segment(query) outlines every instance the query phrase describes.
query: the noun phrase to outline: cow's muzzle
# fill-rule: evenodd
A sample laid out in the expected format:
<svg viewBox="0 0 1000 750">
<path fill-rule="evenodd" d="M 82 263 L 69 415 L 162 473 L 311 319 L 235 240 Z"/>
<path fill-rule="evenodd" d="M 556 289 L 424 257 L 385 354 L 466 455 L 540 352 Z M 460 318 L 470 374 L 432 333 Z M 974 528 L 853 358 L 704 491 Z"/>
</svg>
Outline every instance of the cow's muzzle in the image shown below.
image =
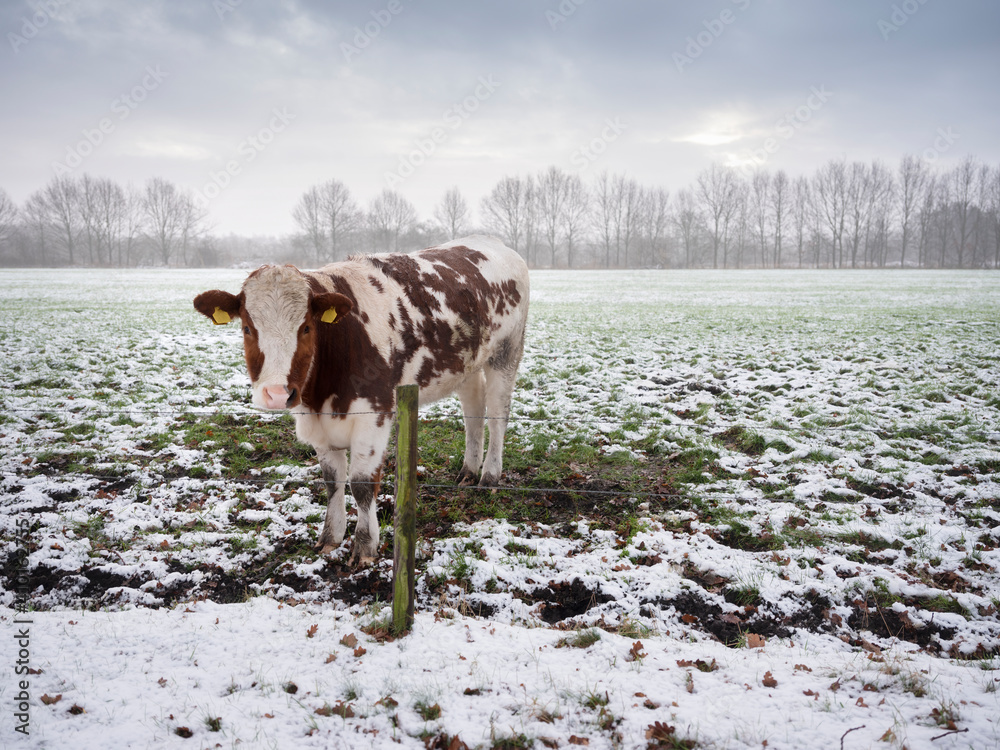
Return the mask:
<svg viewBox="0 0 1000 750">
<path fill-rule="evenodd" d="M 290 408 L 294 406 L 298 403 L 299 393 L 297 388 L 293 387 L 289 388 L 283 384 L 276 386 L 264 386 L 262 390 L 264 399 L 265 408 L 277 410 Z"/>
</svg>

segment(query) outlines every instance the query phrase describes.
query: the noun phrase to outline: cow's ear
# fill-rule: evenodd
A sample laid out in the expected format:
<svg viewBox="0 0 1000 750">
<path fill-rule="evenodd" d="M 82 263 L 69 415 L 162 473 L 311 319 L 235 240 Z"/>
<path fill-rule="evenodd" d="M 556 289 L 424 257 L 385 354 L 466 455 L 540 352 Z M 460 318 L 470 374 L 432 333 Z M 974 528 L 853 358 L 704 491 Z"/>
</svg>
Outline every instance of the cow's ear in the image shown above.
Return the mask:
<svg viewBox="0 0 1000 750">
<path fill-rule="evenodd" d="M 194 300 L 195 309 L 210 319 L 217 325 L 226 324 L 239 315 L 241 304 L 241 297 L 221 290 L 211 290 L 198 295 Z"/>
<path fill-rule="evenodd" d="M 344 295 L 337 293 L 325 293 L 312 296 L 311 302 L 313 314 L 323 323 L 337 323 L 353 309 L 353 305 L 350 299 Z"/>
</svg>

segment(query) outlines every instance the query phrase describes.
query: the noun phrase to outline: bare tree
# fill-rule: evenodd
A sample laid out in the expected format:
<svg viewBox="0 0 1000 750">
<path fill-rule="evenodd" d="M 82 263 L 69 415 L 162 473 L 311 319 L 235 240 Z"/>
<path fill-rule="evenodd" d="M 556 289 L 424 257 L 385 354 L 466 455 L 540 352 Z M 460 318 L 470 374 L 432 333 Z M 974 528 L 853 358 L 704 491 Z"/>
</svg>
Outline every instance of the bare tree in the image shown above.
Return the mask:
<svg viewBox="0 0 1000 750">
<path fill-rule="evenodd" d="M 967 156 L 949 173 L 950 191 L 954 214 L 955 252 L 958 267 L 963 268 L 965 264 L 966 253 L 969 248 L 969 242 L 972 232 L 972 208 L 975 195 L 975 186 L 978 169 L 978 163 L 974 156 Z"/>
<path fill-rule="evenodd" d="M 561 218 L 561 228 L 566 242 L 568 267 L 574 267 L 577 243 L 581 240 L 585 230 L 588 212 L 590 208 L 590 196 L 581 178 L 575 174 L 568 177 L 566 187 L 566 197 Z"/>
<path fill-rule="evenodd" d="M 697 176 L 696 189 L 699 200 L 705 207 L 710 226 L 712 245 L 713 268 L 719 268 L 719 250 L 723 249 L 723 267 L 727 265 L 729 223 L 737 209 L 736 196 L 736 180 L 732 170 L 714 162 Z"/>
<path fill-rule="evenodd" d="M 55 236 L 65 251 L 69 265 L 75 265 L 75 247 L 80 228 L 79 194 L 77 183 L 68 176 L 53 177 L 43 192 L 45 209 L 48 216 L 48 222 L 55 230 Z"/>
<path fill-rule="evenodd" d="M 751 223 L 752 208 L 751 203 L 751 186 L 749 181 L 737 174 L 736 181 L 734 199 L 736 206 L 731 223 L 730 237 L 734 248 L 735 264 L 736 268 L 742 268 L 746 260 L 752 232 Z"/>
<path fill-rule="evenodd" d="M 155 177 L 148 180 L 145 186 L 143 198 L 143 208 L 146 234 L 163 264 L 169 266 L 182 242 L 184 230 L 186 207 L 183 195 L 174 184 L 162 178 Z"/>
<path fill-rule="evenodd" d="M 782 257 L 784 229 L 788 219 L 791 187 L 787 173 L 783 170 L 779 170 L 772 179 L 770 188 L 771 210 L 771 217 L 774 233 L 773 258 L 775 267 L 779 269 L 782 265 Z"/>
<path fill-rule="evenodd" d="M 2 188 L 0 188 L 0 246 L 6 245 L 13 235 L 14 229 L 17 222 L 19 213 L 16 205 L 7 192 Z"/>
<path fill-rule="evenodd" d="M 930 265 L 930 245 L 932 238 L 932 232 L 934 227 L 936 203 L 938 191 L 938 178 L 934 173 L 929 173 L 917 217 L 919 230 L 918 253 L 918 267 L 924 268 Z"/>
<path fill-rule="evenodd" d="M 615 175 L 613 182 L 613 190 L 614 210 L 613 215 L 616 246 L 616 266 L 630 267 L 630 251 L 634 244 L 639 228 L 641 209 L 641 190 L 635 178 L 628 178 L 625 174 Z"/>
<path fill-rule="evenodd" d="M 944 175 L 936 181 L 935 188 L 933 215 L 934 234 L 938 242 L 938 268 L 945 268 L 947 261 L 948 242 L 951 232 L 951 182 L 950 175 Z"/>
<path fill-rule="evenodd" d="M 893 173 L 882 161 L 874 160 L 869 168 L 870 189 L 868 217 L 865 238 L 865 264 L 884 267 L 887 263 L 890 228 L 892 224 L 896 198 L 896 186 Z"/>
<path fill-rule="evenodd" d="M 768 267 L 768 234 L 770 214 L 769 200 L 770 196 L 770 174 L 762 168 L 758 168 L 751 174 L 749 195 L 750 201 L 750 212 L 754 234 L 758 247 L 761 267 Z"/>
<path fill-rule="evenodd" d="M 848 237 L 850 244 L 850 251 L 851 267 L 856 269 L 861 241 L 866 229 L 870 217 L 872 186 L 871 174 L 867 166 L 861 162 L 853 162 L 847 167 L 846 202 L 846 217 Z"/>
<path fill-rule="evenodd" d="M 550 266 L 554 268 L 556 264 L 556 252 L 559 239 L 563 213 L 567 196 L 569 175 L 553 165 L 546 170 L 540 173 L 537 179 L 537 205 L 539 222 L 542 236 L 548 246 L 550 258 Z"/>
<path fill-rule="evenodd" d="M 990 199 L 990 188 L 991 168 L 985 164 L 979 164 L 976 176 L 976 194 L 973 215 L 972 246 L 972 256 L 971 267 L 976 268 L 985 268 L 987 263 L 987 249 L 985 245 L 985 236 L 990 227 L 990 223 L 988 215 Z"/>
<path fill-rule="evenodd" d="M 371 201 L 368 213 L 373 242 L 377 248 L 386 249 L 386 244 L 394 251 L 400 251 L 400 238 L 412 229 L 416 223 L 416 212 L 412 205 L 396 191 L 386 189 Z"/>
<path fill-rule="evenodd" d="M 994 245 L 993 269 L 1000 269 L 1000 164 L 990 170 L 988 182 L 988 210 L 993 233 Z"/>
<path fill-rule="evenodd" d="M 181 194 L 180 209 L 181 213 L 180 226 L 180 241 L 182 256 L 186 265 L 193 265 L 194 260 L 189 253 L 195 250 L 203 251 L 211 248 L 209 246 L 199 241 L 208 230 L 208 216 L 207 209 L 201 204 L 195 201 L 189 191 Z M 207 258 L 199 255 L 197 265 L 206 266 Z"/>
<path fill-rule="evenodd" d="M 318 186 L 319 211 L 324 223 L 328 249 L 327 259 L 331 261 L 342 260 L 346 255 L 346 245 L 351 233 L 355 231 L 361 223 L 362 215 L 347 186 L 339 180 L 332 179 Z M 384 191 L 380 197 L 384 201 L 389 201 L 382 207 L 395 211 L 397 225 L 393 232 L 393 246 L 397 248 L 400 237 L 408 231 L 416 221 L 416 214 L 411 205 L 397 193 L 393 193 L 391 198 L 385 196 L 391 191 Z"/>
<path fill-rule="evenodd" d="M 648 258 L 640 258 L 640 263 L 647 265 L 663 265 L 666 259 L 665 245 L 668 233 L 670 218 L 669 204 L 670 200 L 669 191 L 663 188 L 649 188 L 641 191 L 641 232 L 647 244 L 648 252 Z"/>
<path fill-rule="evenodd" d="M 898 177 L 898 207 L 901 237 L 900 254 L 900 266 L 905 267 L 908 247 L 912 238 L 913 220 L 922 203 L 927 186 L 929 173 L 926 162 L 913 155 L 904 155 L 901 160 L 897 171 Z"/>
<path fill-rule="evenodd" d="M 798 267 L 802 268 L 804 264 L 804 254 L 806 230 L 808 225 L 812 206 L 810 186 L 809 180 L 804 176 L 799 176 L 794 181 L 792 189 L 791 207 L 792 223 L 796 246 Z"/>
<path fill-rule="evenodd" d="M 31 194 L 25 203 L 22 213 L 26 227 L 34 239 L 39 255 L 38 260 L 43 267 L 49 263 L 47 250 L 50 231 L 49 214 L 43 189 Z M 26 256 L 25 260 L 29 260 Z"/>
<path fill-rule="evenodd" d="M 468 206 L 457 185 L 448 190 L 434 211 L 434 217 L 448 240 L 463 236 L 466 232 L 467 223 L 469 218 L 469 211 Z"/>
<path fill-rule="evenodd" d="M 314 254 L 316 264 L 321 266 L 326 245 L 325 219 L 322 213 L 320 193 L 319 187 L 314 185 L 305 191 L 294 208 L 292 213 L 293 219 L 304 235 Z"/>
<path fill-rule="evenodd" d="M 818 170 L 813 179 L 813 191 L 814 204 L 825 228 L 829 230 L 831 245 L 831 266 L 836 267 L 843 265 L 843 236 L 845 228 L 847 204 L 847 169 L 846 160 L 832 160 Z"/>
<path fill-rule="evenodd" d="M 525 236 L 531 208 L 529 204 L 532 198 L 532 193 L 525 181 L 517 177 L 503 177 L 494 187 L 488 196 L 484 197 L 481 206 L 485 224 L 490 231 L 499 236 L 516 251 L 523 253 Z"/>
<path fill-rule="evenodd" d="M 690 189 L 683 189 L 677 192 L 675 201 L 676 205 L 673 215 L 674 224 L 680 236 L 683 256 L 681 263 L 683 268 L 692 268 L 695 264 L 696 241 L 697 229 L 700 218 L 697 201 Z"/>
<path fill-rule="evenodd" d="M 593 227 L 604 252 L 604 268 L 611 268 L 611 249 L 614 244 L 614 223 L 615 202 L 613 192 L 612 178 L 605 169 L 596 176 L 592 193 L 593 197 L 594 211 L 592 217 Z"/>
</svg>

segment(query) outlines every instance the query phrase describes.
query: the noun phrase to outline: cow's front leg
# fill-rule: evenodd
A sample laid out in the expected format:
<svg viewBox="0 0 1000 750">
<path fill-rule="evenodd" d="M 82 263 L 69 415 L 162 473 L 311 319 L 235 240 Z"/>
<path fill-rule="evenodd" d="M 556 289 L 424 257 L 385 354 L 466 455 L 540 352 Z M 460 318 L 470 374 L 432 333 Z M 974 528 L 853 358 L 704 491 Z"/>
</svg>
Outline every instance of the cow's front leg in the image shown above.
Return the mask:
<svg viewBox="0 0 1000 750">
<path fill-rule="evenodd" d="M 345 489 L 347 474 L 347 465 L 346 450 L 329 448 L 317 452 L 328 494 L 328 506 L 322 530 L 315 548 L 321 554 L 337 548 L 343 541 L 346 530 Z"/>
<path fill-rule="evenodd" d="M 390 425 L 384 429 L 379 428 L 378 432 L 370 438 L 352 442 L 350 465 L 351 491 L 357 507 L 357 522 L 350 564 L 356 567 L 362 567 L 375 561 L 379 542 L 379 529 L 376 500 L 381 479 L 382 466 L 391 429 Z"/>
</svg>

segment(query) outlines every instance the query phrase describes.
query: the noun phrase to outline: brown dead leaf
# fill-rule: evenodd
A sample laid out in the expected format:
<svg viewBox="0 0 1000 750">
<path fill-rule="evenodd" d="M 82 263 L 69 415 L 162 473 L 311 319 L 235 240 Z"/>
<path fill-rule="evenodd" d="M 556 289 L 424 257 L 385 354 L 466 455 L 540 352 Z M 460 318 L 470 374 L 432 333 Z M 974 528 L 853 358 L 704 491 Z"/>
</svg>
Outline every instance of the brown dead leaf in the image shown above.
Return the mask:
<svg viewBox="0 0 1000 750">
<path fill-rule="evenodd" d="M 777 687 L 778 683 L 770 671 L 766 671 L 764 675 L 762 681 L 763 686 L 768 688 L 772 688 Z"/>
<path fill-rule="evenodd" d="M 307 638 L 313 638 L 316 633 L 318 629 L 318 624 L 314 624 L 310 627 L 309 627 L 306 634 Z"/>
<path fill-rule="evenodd" d="M 62 694 L 59 694 L 53 697 L 46 694 L 43 694 L 40 699 L 43 704 L 48 705 L 53 705 L 59 702 L 62 698 Z"/>
<path fill-rule="evenodd" d="M 340 644 L 345 646 L 349 648 L 353 648 L 357 645 L 358 641 L 357 637 L 352 633 L 346 635 L 340 640 Z"/>
<path fill-rule="evenodd" d="M 354 657 L 359 658 L 367 653 L 365 648 L 359 646 L 354 649 Z"/>
<path fill-rule="evenodd" d="M 646 656 L 646 654 L 643 649 L 643 645 L 641 641 L 635 641 L 633 644 L 626 658 L 627 661 L 635 661 L 640 660 Z"/>
<path fill-rule="evenodd" d="M 335 653 L 330 653 L 326 659 L 325 662 L 327 664 L 331 663 L 336 660 L 337 657 Z"/>
<path fill-rule="evenodd" d="M 569 744 L 573 745 L 584 746 L 589 746 L 589 739 L 576 736 L 577 735 L 571 735 L 569 739 Z"/>
<path fill-rule="evenodd" d="M 753 649 L 764 648 L 767 640 L 762 636 L 752 633 L 747 633 L 746 637 L 747 647 Z"/>
</svg>

